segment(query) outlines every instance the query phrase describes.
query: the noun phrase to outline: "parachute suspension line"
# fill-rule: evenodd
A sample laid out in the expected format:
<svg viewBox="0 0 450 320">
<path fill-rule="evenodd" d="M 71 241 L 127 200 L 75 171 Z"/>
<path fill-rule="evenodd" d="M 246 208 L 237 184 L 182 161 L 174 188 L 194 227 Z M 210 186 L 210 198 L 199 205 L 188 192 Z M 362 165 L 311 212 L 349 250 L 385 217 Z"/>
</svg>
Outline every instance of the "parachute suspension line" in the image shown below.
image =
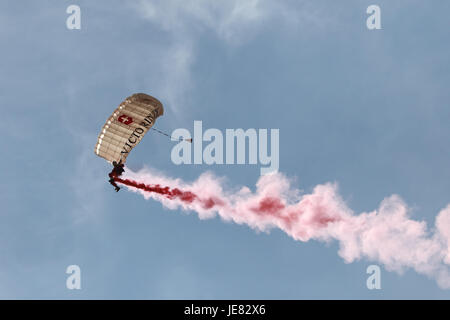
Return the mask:
<svg viewBox="0 0 450 320">
<path fill-rule="evenodd" d="M 153 130 L 157 132 L 162 135 L 166 136 L 172 140 L 170 141 L 187 141 L 192 143 L 192 139 L 182 139 L 184 138 L 175 139 L 170 135 L 169 134 L 158 129 L 153 127 L 151 127 L 151 130 Z"/>
<path fill-rule="evenodd" d="M 170 138 L 172 138 L 170 135 L 160 130 L 153 127 L 151 129 L 157 132 Z"/>
</svg>

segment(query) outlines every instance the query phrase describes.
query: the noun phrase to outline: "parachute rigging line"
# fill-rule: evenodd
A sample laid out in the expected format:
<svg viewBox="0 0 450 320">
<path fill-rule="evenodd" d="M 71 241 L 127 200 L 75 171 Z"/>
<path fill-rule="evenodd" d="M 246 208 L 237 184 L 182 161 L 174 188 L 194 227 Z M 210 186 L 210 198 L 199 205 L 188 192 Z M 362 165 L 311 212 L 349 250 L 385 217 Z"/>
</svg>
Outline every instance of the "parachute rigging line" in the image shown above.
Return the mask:
<svg viewBox="0 0 450 320">
<path fill-rule="evenodd" d="M 160 130 L 156 128 L 152 127 L 151 130 L 153 130 L 157 132 L 162 135 L 166 136 L 172 140 L 170 141 L 187 141 L 192 143 L 192 139 L 186 139 L 182 138 L 176 139 L 172 137 L 172 136 L 167 133 Z"/>
</svg>

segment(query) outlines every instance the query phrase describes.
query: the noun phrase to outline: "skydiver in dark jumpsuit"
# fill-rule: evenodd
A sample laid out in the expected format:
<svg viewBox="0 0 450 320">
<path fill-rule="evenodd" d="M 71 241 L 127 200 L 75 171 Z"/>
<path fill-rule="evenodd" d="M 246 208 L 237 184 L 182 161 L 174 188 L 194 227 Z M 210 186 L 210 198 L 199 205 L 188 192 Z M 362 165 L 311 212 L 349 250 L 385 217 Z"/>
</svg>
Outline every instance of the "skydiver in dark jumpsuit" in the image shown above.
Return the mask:
<svg viewBox="0 0 450 320">
<path fill-rule="evenodd" d="M 110 181 L 109 179 L 110 184 L 114 186 L 117 193 L 120 189 L 120 188 L 116 183 L 114 179 L 115 178 L 120 176 L 125 171 L 124 168 L 124 164 L 121 163 L 121 160 L 118 164 L 116 161 L 113 161 L 113 165 L 114 167 L 110 173 L 108 174 L 110 178 Z"/>
</svg>

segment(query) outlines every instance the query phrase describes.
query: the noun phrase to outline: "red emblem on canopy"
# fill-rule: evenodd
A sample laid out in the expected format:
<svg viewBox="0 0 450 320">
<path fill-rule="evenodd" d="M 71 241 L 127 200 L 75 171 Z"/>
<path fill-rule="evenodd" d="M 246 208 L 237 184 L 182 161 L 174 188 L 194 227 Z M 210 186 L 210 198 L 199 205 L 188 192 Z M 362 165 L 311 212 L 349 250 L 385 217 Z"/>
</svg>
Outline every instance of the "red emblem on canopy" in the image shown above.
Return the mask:
<svg viewBox="0 0 450 320">
<path fill-rule="evenodd" d="M 133 123 L 133 119 L 130 117 L 124 114 L 123 114 L 119 116 L 118 121 L 126 125 L 131 125 L 129 124 Z"/>
</svg>

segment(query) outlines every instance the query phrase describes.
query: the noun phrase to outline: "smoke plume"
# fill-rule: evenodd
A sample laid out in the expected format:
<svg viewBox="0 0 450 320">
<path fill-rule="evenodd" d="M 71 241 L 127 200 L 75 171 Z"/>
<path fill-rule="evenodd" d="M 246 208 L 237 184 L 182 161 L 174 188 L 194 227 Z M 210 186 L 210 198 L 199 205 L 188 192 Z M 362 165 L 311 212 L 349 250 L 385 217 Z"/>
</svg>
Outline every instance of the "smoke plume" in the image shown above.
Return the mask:
<svg viewBox="0 0 450 320">
<path fill-rule="evenodd" d="M 310 194 L 301 194 L 282 173 L 269 174 L 261 177 L 256 184 L 256 191 L 251 191 L 247 186 L 234 190 L 224 189 L 225 181 L 209 173 L 205 173 L 192 183 L 186 183 L 179 179 L 171 179 L 145 168 L 136 173 L 127 168 L 126 172 L 121 178 L 116 177 L 116 182 L 127 186 L 130 190 L 141 194 L 146 199 L 154 199 L 171 209 L 182 209 L 196 212 L 200 219 L 214 218 L 218 214 L 223 220 L 246 225 L 260 231 L 267 231 L 273 228 L 279 228 L 294 239 L 303 242 L 314 240 L 325 242 L 338 241 L 340 247 L 338 254 L 348 263 L 361 259 L 381 264 L 388 270 L 400 273 L 409 268 L 435 279 L 441 288 L 450 289 L 450 205 L 438 213 L 433 230 L 428 230 L 426 222 L 413 220 L 409 216 L 409 209 L 399 196 L 393 195 L 384 199 L 377 210 L 356 214 L 347 206 L 338 193 L 336 184 L 330 183 L 317 185 Z"/>
</svg>

